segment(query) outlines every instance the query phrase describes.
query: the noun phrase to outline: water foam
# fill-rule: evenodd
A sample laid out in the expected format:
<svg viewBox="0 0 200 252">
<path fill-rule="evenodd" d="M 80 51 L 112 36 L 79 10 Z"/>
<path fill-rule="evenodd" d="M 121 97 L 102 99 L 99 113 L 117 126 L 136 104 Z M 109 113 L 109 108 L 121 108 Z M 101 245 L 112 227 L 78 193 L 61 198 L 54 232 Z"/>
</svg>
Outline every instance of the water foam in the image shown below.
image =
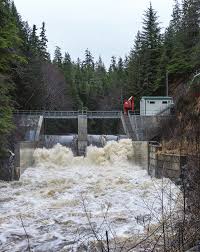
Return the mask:
<svg viewBox="0 0 200 252">
<path fill-rule="evenodd" d="M 109 141 L 104 148 L 98 148 L 90 145 L 87 149 L 87 155 L 85 158 L 81 157 L 74 157 L 72 151 L 70 149 L 59 144 L 57 144 L 51 149 L 41 148 L 43 149 L 37 149 L 34 154 L 34 157 L 36 164 L 50 165 L 60 166 L 64 166 L 68 167 L 72 165 L 76 165 L 80 162 L 86 164 L 88 163 L 92 165 L 107 165 L 111 164 L 116 165 L 123 165 L 123 163 L 129 161 L 133 156 L 133 152 L 132 143 L 130 139 L 125 139 L 118 142 L 114 141 Z"/>
<path fill-rule="evenodd" d="M 28 168 L 22 176 L 19 182 L 5 183 L 0 182 L 0 194 L 4 196 L 1 200 L 0 215 L 0 247 L 2 251 L 10 251 L 14 252 L 25 251 L 27 247 L 27 241 L 21 221 L 20 214 L 27 232 L 30 236 L 30 244 L 34 252 L 59 251 L 67 251 L 78 246 L 83 240 L 92 235 L 91 228 L 87 219 L 88 215 L 93 228 L 105 235 L 105 230 L 112 230 L 116 238 L 128 237 L 144 233 L 146 224 L 136 221 L 136 216 L 145 216 L 152 215 L 151 225 L 156 225 L 159 221 L 159 217 L 161 213 L 161 188 L 164 188 L 164 199 L 165 211 L 168 211 L 171 206 L 171 201 L 175 202 L 179 191 L 168 179 L 161 180 L 155 179 L 151 179 L 143 168 L 135 166 L 131 161 L 133 154 L 133 150 L 131 140 L 122 140 L 118 142 L 109 142 L 104 148 L 88 147 L 86 158 L 80 157 L 74 157 L 71 150 L 58 144 L 51 149 L 37 149 L 34 154 L 35 162 L 35 166 Z M 173 192 L 173 195 L 169 197 L 169 192 Z"/>
<path fill-rule="evenodd" d="M 42 149 L 36 149 L 36 151 L 34 153 L 34 159 L 36 163 L 36 165 L 38 164 L 42 164 L 46 165 L 51 164 L 59 166 L 66 166 L 70 165 L 74 157 L 72 152 L 70 149 L 63 146 L 59 144 L 58 144 L 53 147 L 55 148 L 49 149 L 44 148 Z"/>
</svg>

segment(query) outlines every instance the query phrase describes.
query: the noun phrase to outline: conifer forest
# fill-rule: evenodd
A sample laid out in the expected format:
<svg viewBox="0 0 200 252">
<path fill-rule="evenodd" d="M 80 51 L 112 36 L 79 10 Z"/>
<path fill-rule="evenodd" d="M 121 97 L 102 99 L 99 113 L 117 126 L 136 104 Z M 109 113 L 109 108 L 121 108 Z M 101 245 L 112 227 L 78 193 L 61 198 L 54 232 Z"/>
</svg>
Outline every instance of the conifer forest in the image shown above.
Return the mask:
<svg viewBox="0 0 200 252">
<path fill-rule="evenodd" d="M 137 107 L 141 96 L 148 95 L 165 95 L 165 88 L 166 72 L 169 76 L 169 83 L 186 78 L 199 69 L 200 43 L 200 0 L 184 0 L 180 3 L 175 0 L 171 20 L 168 27 L 162 32 L 157 12 L 150 3 L 142 18 L 143 25 L 133 42 L 132 47 L 125 58 L 117 58 L 113 54 L 108 70 L 101 58 L 96 63 L 89 49 L 85 49 L 85 58 L 72 61 L 68 51 L 63 55 L 58 44 L 54 53 L 51 58 L 48 51 L 45 20 L 40 27 L 31 26 L 22 19 L 14 3 L 8 0 L 0 0 L 0 108 L 1 112 L 0 125 L 1 146 L 13 128 L 12 121 L 12 112 L 17 109 L 24 110 L 76 110 L 84 108 L 91 110 L 117 110 L 121 109 L 124 97 L 135 95 Z M 174 92 L 171 86 L 169 92 Z"/>
<path fill-rule="evenodd" d="M 49 53 L 48 26 L 45 20 L 38 26 L 24 20 L 13 0 L 0 0 L 0 231 L 0 252 L 19 252 L 24 251 L 47 252 L 55 251 L 122 252 L 135 251 L 179 252 L 200 251 L 200 87 L 200 0 L 173 0 L 173 10 L 167 27 L 163 27 L 158 12 L 150 1 L 141 18 L 141 29 L 136 33 L 130 30 L 133 35 L 132 44 L 124 56 L 118 57 L 112 56 L 108 66 L 100 55 L 97 61 L 90 48 L 85 48 L 84 56 L 76 59 L 58 44 L 53 52 Z M 159 110 L 152 114 L 146 114 L 146 99 L 149 105 L 159 103 Z M 141 113 L 141 100 L 142 96 L 145 101 L 145 114 Z M 97 111 L 101 111 L 101 118 L 96 116 Z M 104 114 L 113 112 L 112 117 Z M 48 110 L 54 115 L 48 117 Z M 74 24 L 60 24 L 64 26 Z M 197 250 L 188 250 L 192 247 Z M 125 104 L 129 106 L 126 111 Z"/>
</svg>

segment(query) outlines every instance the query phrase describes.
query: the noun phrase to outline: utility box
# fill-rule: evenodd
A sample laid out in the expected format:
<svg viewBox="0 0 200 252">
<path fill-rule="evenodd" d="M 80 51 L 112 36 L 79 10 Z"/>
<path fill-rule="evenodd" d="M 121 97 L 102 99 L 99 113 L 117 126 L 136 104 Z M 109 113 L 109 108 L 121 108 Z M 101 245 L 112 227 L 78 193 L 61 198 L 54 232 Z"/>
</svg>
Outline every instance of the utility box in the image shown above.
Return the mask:
<svg viewBox="0 0 200 252">
<path fill-rule="evenodd" d="M 158 96 L 148 96 L 150 97 L 145 96 L 147 97 L 142 97 L 140 101 L 140 115 L 146 116 L 161 115 L 168 115 L 171 113 L 171 109 L 174 103 L 173 104 L 173 99 L 172 97 Z"/>
</svg>

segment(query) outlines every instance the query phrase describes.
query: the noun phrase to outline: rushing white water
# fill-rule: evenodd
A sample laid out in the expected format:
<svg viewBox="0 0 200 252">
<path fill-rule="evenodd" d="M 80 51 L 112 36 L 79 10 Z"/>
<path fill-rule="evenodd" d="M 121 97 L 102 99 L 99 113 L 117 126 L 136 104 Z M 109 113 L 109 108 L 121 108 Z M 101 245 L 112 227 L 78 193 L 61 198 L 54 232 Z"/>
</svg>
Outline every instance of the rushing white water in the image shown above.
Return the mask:
<svg viewBox="0 0 200 252">
<path fill-rule="evenodd" d="M 130 140 L 122 140 L 119 142 L 109 142 L 104 148 L 88 147 L 87 158 L 79 157 L 74 157 L 70 149 L 57 145 L 52 149 L 37 149 L 34 154 L 35 158 L 35 166 L 28 168 L 22 176 L 19 182 L 14 182 L 10 183 L 0 182 L 0 251 L 7 251 L 18 252 L 27 251 L 27 240 L 25 230 L 29 236 L 29 240 L 31 251 L 43 252 L 56 251 L 72 251 L 72 248 L 77 248 L 80 244 L 84 243 L 90 238 L 94 231 L 100 236 L 105 237 L 105 231 L 107 229 L 112 240 L 113 236 L 121 238 L 120 239 L 143 233 L 147 225 L 155 225 L 159 221 L 159 217 L 161 213 L 161 188 L 164 188 L 164 198 L 165 212 L 171 205 L 171 200 L 176 198 L 178 190 L 168 179 L 160 180 L 150 178 L 145 170 L 140 167 L 134 166 L 131 159 L 133 155 L 132 144 Z"/>
</svg>

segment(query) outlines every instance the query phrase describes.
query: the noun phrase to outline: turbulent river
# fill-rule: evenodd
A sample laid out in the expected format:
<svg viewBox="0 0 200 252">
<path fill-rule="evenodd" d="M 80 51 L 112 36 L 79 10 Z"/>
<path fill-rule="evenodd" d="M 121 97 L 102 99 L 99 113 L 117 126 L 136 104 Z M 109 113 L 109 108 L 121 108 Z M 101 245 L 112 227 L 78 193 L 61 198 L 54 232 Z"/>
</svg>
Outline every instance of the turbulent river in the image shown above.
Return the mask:
<svg viewBox="0 0 200 252">
<path fill-rule="evenodd" d="M 138 167 L 133 164 L 131 159 L 133 155 L 132 144 L 130 140 L 122 140 L 118 142 L 110 142 L 103 148 L 89 147 L 87 151 L 87 157 L 74 157 L 71 150 L 58 144 L 53 149 L 37 149 L 34 154 L 35 162 L 34 166 L 27 169 L 21 177 L 20 181 L 8 183 L 4 182 L 0 182 L 0 251 L 23 252 L 21 251 L 54 252 L 75 251 L 83 249 L 89 241 L 101 239 L 105 239 L 106 230 L 110 240 L 122 240 L 142 234 L 149 226 L 158 224 L 160 215 L 161 215 L 162 201 L 164 197 L 164 205 L 166 212 L 171 205 L 171 201 L 176 199 L 178 191 L 174 184 L 167 179 L 162 180 L 152 179 L 142 167 Z"/>
</svg>

